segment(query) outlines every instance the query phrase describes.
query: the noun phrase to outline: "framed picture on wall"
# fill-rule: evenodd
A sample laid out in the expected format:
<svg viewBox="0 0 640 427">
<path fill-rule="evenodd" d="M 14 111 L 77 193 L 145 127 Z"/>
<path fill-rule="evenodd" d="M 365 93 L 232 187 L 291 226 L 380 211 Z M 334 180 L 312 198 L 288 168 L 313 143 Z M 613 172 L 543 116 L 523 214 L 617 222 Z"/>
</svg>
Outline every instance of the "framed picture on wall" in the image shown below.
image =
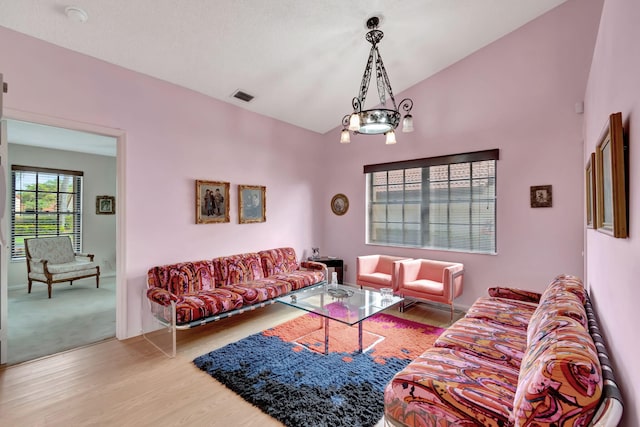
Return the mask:
<svg viewBox="0 0 640 427">
<path fill-rule="evenodd" d="M 105 215 L 115 214 L 115 196 L 109 196 L 103 195 L 101 196 L 96 196 L 96 214 Z"/>
<path fill-rule="evenodd" d="M 349 201 L 346 195 L 340 193 L 335 195 L 334 195 L 331 201 L 331 208 L 333 213 L 340 216 L 345 214 L 348 210 L 349 206 Z"/>
<path fill-rule="evenodd" d="M 543 185 L 541 186 L 530 186 L 530 203 L 532 208 L 537 208 L 552 207 L 552 185 Z"/>
<path fill-rule="evenodd" d="M 596 163 L 596 227 L 599 231 L 617 238 L 628 238 L 627 223 L 626 179 L 624 147 L 624 139 L 622 121 L 622 113 L 611 114 L 599 138 L 595 153 Z"/>
<path fill-rule="evenodd" d="M 223 223 L 230 222 L 229 211 L 229 188 L 230 184 L 227 182 L 212 181 L 196 180 L 196 224 L 211 223 Z"/>
<path fill-rule="evenodd" d="M 585 196 L 586 214 L 586 226 L 589 228 L 596 228 L 595 216 L 596 210 L 596 188 L 595 157 L 595 153 L 591 153 L 585 169 L 585 186 L 586 192 Z"/>
<path fill-rule="evenodd" d="M 239 222 L 240 224 L 266 222 L 266 187 L 262 186 L 240 185 L 238 187 L 238 200 Z"/>
</svg>

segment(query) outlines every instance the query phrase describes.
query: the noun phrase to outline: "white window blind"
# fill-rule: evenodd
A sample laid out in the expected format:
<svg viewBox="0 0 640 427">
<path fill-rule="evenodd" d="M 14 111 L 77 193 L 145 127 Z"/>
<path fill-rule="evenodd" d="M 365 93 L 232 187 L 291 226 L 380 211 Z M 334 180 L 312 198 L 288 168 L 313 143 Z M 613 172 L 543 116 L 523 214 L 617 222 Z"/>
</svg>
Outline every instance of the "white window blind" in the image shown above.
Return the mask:
<svg viewBox="0 0 640 427">
<path fill-rule="evenodd" d="M 70 237 L 75 252 L 81 252 L 82 246 L 81 236 L 82 218 L 82 188 L 83 172 L 13 165 L 12 170 L 12 193 L 11 242 L 11 259 L 20 259 L 25 257 L 25 251 L 24 240 L 29 238 L 66 235 Z"/>
<path fill-rule="evenodd" d="M 367 175 L 367 243 L 394 246 L 402 246 L 484 253 L 496 253 L 496 162 L 500 156 L 497 149 L 477 152 L 365 166 L 364 171 Z"/>
</svg>

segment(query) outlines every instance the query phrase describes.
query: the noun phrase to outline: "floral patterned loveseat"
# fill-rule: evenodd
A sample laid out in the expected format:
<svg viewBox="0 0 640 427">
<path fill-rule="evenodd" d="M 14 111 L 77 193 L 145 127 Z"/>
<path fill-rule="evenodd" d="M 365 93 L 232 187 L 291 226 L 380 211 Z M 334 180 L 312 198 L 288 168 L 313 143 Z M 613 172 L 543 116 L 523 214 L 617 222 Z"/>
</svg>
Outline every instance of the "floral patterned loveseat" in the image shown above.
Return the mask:
<svg viewBox="0 0 640 427">
<path fill-rule="evenodd" d="M 579 278 L 563 275 L 555 278 L 542 294 L 506 288 L 490 288 L 488 297 L 481 297 L 472 305 L 465 316 L 443 332 L 434 345 L 395 376 L 385 389 L 385 419 L 388 426 L 585 426 L 589 425 L 616 426 L 622 414 L 622 401 L 588 295 Z"/>
<path fill-rule="evenodd" d="M 209 260 L 193 261 L 153 267 L 148 270 L 146 296 L 153 317 L 173 332 L 173 347 L 171 356 L 175 356 L 175 330 L 191 328 L 273 303 L 276 298 L 295 290 L 326 282 L 327 268 L 324 264 L 311 261 L 298 262 L 294 248 L 284 247 L 248 253 L 219 257 Z"/>
</svg>

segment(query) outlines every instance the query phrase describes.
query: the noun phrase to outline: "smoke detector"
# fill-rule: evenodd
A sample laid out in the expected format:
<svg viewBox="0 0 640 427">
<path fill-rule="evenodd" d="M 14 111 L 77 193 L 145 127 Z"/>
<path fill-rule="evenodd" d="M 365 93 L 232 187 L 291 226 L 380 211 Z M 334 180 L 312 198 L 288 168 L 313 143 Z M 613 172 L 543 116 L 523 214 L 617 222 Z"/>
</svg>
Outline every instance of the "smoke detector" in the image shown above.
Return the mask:
<svg viewBox="0 0 640 427">
<path fill-rule="evenodd" d="M 69 6 L 65 8 L 65 14 L 67 18 L 74 22 L 81 23 L 85 23 L 88 19 L 88 15 L 86 11 L 79 7 L 75 6 Z"/>
</svg>

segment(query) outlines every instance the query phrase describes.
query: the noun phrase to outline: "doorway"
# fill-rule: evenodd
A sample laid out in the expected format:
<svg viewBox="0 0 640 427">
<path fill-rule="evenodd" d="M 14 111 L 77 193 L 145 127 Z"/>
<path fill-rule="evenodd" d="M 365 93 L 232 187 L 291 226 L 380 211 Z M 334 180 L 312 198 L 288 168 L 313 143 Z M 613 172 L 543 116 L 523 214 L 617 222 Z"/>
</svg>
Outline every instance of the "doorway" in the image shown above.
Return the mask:
<svg viewBox="0 0 640 427">
<path fill-rule="evenodd" d="M 6 362 L 12 364 L 84 345 L 117 335 L 118 312 L 123 308 L 118 306 L 118 259 L 118 209 L 114 215 L 97 215 L 94 204 L 98 196 L 114 196 L 116 201 L 120 197 L 118 174 L 118 149 L 124 139 L 122 132 L 73 123 L 45 118 L 44 123 L 38 117 L 14 118 L 8 112 L 7 127 L 8 150 L 7 187 L 7 219 L 11 222 L 11 164 L 71 170 L 82 170 L 85 174 L 82 192 L 82 252 L 93 253 L 101 269 L 100 288 L 96 288 L 94 280 L 86 279 L 54 285 L 51 301 L 46 297 L 46 286 L 35 282 L 31 294 L 27 293 L 25 261 L 12 251 L 10 223 L 7 235 L 9 241 L 7 270 L 8 306 L 8 341 Z M 123 205 L 117 202 L 117 206 L 122 212 Z"/>
</svg>

